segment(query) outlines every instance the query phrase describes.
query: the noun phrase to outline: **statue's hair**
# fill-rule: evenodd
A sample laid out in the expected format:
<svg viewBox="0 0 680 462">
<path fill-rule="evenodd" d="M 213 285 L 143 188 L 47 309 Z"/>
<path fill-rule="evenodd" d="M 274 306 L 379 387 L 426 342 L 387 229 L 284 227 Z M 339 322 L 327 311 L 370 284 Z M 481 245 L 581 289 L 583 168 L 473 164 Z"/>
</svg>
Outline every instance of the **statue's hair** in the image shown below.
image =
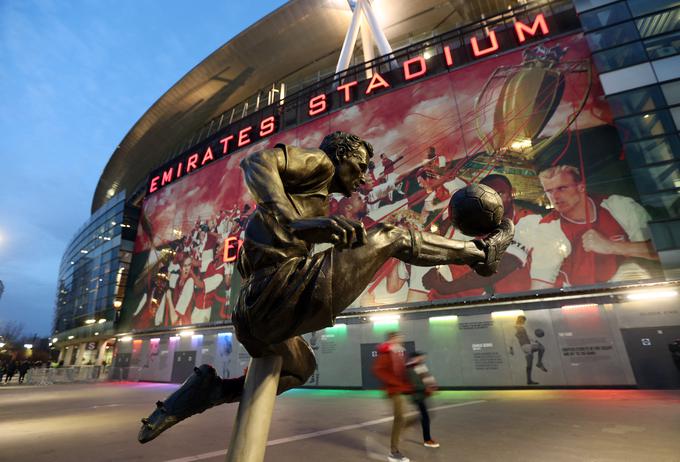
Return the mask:
<svg viewBox="0 0 680 462">
<path fill-rule="evenodd" d="M 362 146 L 364 146 L 368 155 L 369 159 L 373 156 L 373 148 L 371 144 L 354 135 L 340 131 L 336 131 L 326 136 L 323 140 L 319 148 L 326 153 L 336 166 L 340 161 L 345 159 L 352 152 Z"/>
<path fill-rule="evenodd" d="M 558 165 L 546 169 L 542 171 L 538 174 L 539 179 L 549 179 L 561 174 L 565 173 L 571 175 L 573 179 L 577 184 L 582 182 L 582 177 L 580 171 L 576 167 L 569 165 Z"/>
</svg>

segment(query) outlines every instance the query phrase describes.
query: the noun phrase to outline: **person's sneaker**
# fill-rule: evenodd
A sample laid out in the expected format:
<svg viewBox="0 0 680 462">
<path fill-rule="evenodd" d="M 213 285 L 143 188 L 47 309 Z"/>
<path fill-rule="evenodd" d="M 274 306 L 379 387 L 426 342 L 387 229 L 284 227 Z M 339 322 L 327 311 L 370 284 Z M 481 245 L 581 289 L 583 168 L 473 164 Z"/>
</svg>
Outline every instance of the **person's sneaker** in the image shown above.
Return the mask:
<svg viewBox="0 0 680 462">
<path fill-rule="evenodd" d="M 540 369 L 544 372 L 548 372 L 547 368 L 545 368 L 545 366 L 541 363 L 537 364 L 536 367 Z"/>
<path fill-rule="evenodd" d="M 157 401 L 155 410 L 147 417 L 141 420 L 142 424 L 138 434 L 139 443 L 145 443 L 155 438 L 164 431 L 190 416 L 204 411 L 218 404 L 240 400 L 243 388 L 244 378 L 222 380 L 216 373 L 215 369 L 209 365 L 205 364 L 194 368 L 194 373 L 173 393 L 164 401 Z"/>
<path fill-rule="evenodd" d="M 398 452 L 393 452 L 388 455 L 388 462 L 410 462 L 410 459 L 400 453 L 400 452 L 396 451 Z"/>
<path fill-rule="evenodd" d="M 482 276 L 489 277 L 495 273 L 503 255 L 510 244 L 514 236 L 514 225 L 511 220 L 504 218 L 498 228 L 497 228 L 485 238 L 481 240 L 477 239 L 473 241 L 485 251 L 485 260 L 471 265 L 471 268 L 478 274 Z"/>
<path fill-rule="evenodd" d="M 440 444 L 434 440 L 431 439 L 424 442 L 424 446 L 430 448 L 436 448 L 440 447 Z"/>
</svg>

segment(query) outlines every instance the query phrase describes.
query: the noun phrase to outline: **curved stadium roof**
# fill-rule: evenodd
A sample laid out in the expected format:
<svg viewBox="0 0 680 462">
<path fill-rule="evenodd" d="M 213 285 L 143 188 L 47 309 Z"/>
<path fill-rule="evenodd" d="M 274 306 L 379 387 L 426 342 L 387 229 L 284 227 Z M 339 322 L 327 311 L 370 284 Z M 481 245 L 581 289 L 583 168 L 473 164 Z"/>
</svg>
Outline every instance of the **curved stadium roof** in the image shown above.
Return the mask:
<svg viewBox="0 0 680 462">
<path fill-rule="evenodd" d="M 196 66 L 154 103 L 125 136 L 113 153 L 101 175 L 92 200 L 92 213 L 122 189 L 132 195 L 145 181 L 148 173 L 170 159 L 177 145 L 197 131 L 209 120 L 245 100 L 259 90 L 293 76 L 310 77 L 322 71 L 334 70 L 352 16 L 346 0 L 291 0 L 234 37 Z M 464 23 L 480 19 L 483 13 L 496 12 L 518 2 L 497 0 L 373 0 L 373 5 L 389 41 L 393 44 L 411 37 L 423 38 L 422 33 L 440 33 Z"/>
</svg>

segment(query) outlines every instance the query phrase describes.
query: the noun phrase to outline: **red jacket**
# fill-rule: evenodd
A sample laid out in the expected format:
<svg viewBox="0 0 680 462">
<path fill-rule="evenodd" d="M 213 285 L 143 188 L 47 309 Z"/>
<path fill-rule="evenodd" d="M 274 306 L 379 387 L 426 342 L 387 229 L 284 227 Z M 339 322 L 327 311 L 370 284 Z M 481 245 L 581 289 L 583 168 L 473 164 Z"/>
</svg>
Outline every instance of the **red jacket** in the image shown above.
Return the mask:
<svg viewBox="0 0 680 462">
<path fill-rule="evenodd" d="M 404 355 L 404 351 L 394 351 L 392 344 L 387 342 L 380 344 L 377 348 L 378 355 L 373 365 L 373 373 L 383 384 L 383 389 L 385 389 L 389 395 L 400 393 L 411 393 L 414 389 L 408 379 L 407 374 Z"/>
</svg>

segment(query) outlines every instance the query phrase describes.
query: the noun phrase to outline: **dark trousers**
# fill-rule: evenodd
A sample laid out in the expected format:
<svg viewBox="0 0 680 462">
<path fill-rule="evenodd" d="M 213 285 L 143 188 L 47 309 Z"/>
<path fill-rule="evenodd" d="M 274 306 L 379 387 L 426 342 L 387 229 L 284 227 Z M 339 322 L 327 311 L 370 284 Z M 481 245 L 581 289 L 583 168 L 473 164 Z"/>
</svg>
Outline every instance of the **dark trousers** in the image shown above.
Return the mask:
<svg viewBox="0 0 680 462">
<path fill-rule="evenodd" d="M 431 440 L 430 427 L 430 419 L 426 403 L 426 400 L 415 400 L 414 402 L 418 409 L 420 413 L 421 417 L 421 423 L 423 435 L 423 440 L 426 441 Z"/>
</svg>

